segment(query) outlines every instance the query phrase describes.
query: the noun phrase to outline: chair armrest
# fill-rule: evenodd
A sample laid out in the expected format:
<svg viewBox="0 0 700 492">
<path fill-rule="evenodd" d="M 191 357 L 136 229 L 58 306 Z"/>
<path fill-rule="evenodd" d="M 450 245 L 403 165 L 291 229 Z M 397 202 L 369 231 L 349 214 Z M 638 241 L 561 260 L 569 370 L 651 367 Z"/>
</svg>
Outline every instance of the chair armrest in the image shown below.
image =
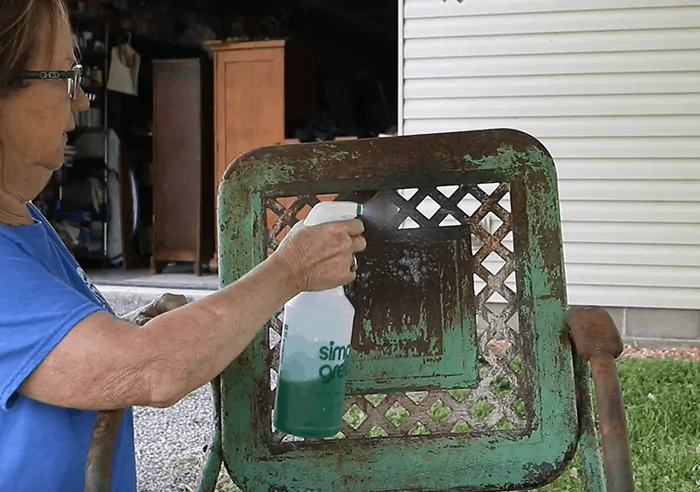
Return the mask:
<svg viewBox="0 0 700 492">
<path fill-rule="evenodd" d="M 118 431 L 124 414 L 124 410 L 98 411 L 93 428 L 88 453 L 85 477 L 85 485 L 84 492 L 111 492 L 112 465 Z"/>
<path fill-rule="evenodd" d="M 623 351 L 623 342 L 612 318 L 605 309 L 599 307 L 571 308 L 566 314 L 564 320 L 570 330 L 575 349 L 578 355 L 589 362 L 596 395 L 602 441 L 604 467 L 608 492 L 634 492 L 634 482 L 631 463 L 631 458 L 623 398 L 615 361 Z"/>
</svg>

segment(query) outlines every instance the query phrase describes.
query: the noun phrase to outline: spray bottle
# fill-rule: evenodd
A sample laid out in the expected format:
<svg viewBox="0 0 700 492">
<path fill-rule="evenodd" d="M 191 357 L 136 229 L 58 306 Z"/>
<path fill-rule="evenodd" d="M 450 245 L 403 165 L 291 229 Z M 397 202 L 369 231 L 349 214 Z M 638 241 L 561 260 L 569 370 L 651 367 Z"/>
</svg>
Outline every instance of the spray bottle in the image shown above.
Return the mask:
<svg viewBox="0 0 700 492">
<path fill-rule="evenodd" d="M 274 415 L 274 427 L 284 433 L 306 438 L 324 438 L 333 436 L 340 430 L 351 349 L 351 340 L 355 309 L 345 295 L 343 286 L 319 292 L 302 292 L 284 305 L 282 341 Z M 362 205 L 352 202 L 322 202 L 313 207 L 304 222 L 305 227 L 327 222 L 352 219 L 362 214 Z"/>
</svg>

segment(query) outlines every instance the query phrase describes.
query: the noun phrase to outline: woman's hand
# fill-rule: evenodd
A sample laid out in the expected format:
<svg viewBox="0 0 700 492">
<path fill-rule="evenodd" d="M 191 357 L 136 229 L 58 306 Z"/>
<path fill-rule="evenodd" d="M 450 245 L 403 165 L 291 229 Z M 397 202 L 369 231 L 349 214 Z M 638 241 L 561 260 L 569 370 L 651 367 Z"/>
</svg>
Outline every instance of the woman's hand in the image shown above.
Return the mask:
<svg viewBox="0 0 700 492">
<path fill-rule="evenodd" d="M 348 284 L 355 280 L 356 274 L 352 269 L 354 262 L 354 254 L 365 250 L 366 242 L 363 236 L 364 226 L 360 219 L 332 222 L 309 227 L 303 226 L 301 222 L 297 223 L 284 239 L 272 257 L 278 257 L 289 271 L 295 288 L 299 291 L 320 291 Z"/>
<path fill-rule="evenodd" d="M 123 320 L 142 326 L 152 319 L 160 315 L 188 304 L 188 300 L 185 296 L 167 293 L 166 292 L 150 303 L 135 310 L 121 317 Z"/>
</svg>

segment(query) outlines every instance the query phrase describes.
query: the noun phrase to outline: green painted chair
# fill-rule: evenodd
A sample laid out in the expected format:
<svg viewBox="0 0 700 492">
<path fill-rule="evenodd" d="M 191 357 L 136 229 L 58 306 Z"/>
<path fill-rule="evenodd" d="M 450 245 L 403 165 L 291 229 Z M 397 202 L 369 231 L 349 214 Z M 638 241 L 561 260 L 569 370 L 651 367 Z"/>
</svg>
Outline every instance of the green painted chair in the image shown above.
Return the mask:
<svg viewBox="0 0 700 492">
<path fill-rule="evenodd" d="M 236 361 L 213 382 L 216 410 L 216 430 L 199 491 L 212 491 L 222 463 L 234 482 L 245 492 L 491 491 L 536 488 L 554 480 L 579 451 L 590 492 L 633 491 L 625 417 L 614 360 L 622 351 L 621 339 L 609 315 L 600 308 L 567 309 L 556 170 L 549 152 L 535 138 L 514 130 L 491 130 L 272 147 L 249 152 L 232 163 L 221 182 L 218 199 L 220 284 L 229 285 L 263 260 L 287 232 L 318 200 L 341 199 L 368 203 L 379 196 L 393 204 L 393 217 L 387 220 L 365 220 L 368 248 L 359 258 L 358 280 L 346 290 L 357 312 L 344 427 L 334 439 L 304 441 L 273 431 L 271 423 L 281 326 L 275 318 Z M 588 382 L 592 372 L 601 424 L 597 430 Z"/>
</svg>

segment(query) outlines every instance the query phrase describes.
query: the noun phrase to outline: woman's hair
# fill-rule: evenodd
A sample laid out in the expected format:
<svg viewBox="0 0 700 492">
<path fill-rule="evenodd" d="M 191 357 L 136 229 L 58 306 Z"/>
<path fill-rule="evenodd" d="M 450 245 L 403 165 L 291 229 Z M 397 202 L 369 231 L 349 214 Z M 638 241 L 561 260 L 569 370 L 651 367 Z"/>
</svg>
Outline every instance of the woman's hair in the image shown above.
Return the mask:
<svg viewBox="0 0 700 492">
<path fill-rule="evenodd" d="M 50 27 L 49 35 L 53 38 L 53 32 L 58 18 L 67 16 L 67 8 L 64 0 L 0 0 L 0 97 L 14 90 L 22 87 L 22 80 L 17 78 L 21 72 L 28 70 L 41 48 L 41 33 L 42 23 L 48 20 Z"/>
</svg>

